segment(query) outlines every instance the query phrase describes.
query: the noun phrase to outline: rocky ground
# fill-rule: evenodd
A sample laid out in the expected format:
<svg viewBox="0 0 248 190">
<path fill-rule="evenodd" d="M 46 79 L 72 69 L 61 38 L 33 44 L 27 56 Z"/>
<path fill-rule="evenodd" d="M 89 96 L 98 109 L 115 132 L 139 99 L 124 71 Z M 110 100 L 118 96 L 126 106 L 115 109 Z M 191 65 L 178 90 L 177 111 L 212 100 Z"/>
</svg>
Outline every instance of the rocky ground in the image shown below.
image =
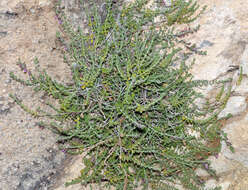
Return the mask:
<svg viewBox="0 0 248 190">
<path fill-rule="evenodd" d="M 0 190 L 43 190 L 48 189 L 55 190 L 75 190 L 84 189 L 79 185 L 72 186 L 65 188 L 63 183 L 79 175 L 81 157 L 69 157 L 59 150 L 56 140 L 57 136 L 49 130 L 38 126 L 38 121 L 19 108 L 9 96 L 9 92 L 15 94 L 29 107 L 43 106 L 42 102 L 48 98 L 41 93 L 36 94 L 31 89 L 23 86 L 10 79 L 9 75 L 11 71 L 24 78 L 28 76 L 16 65 L 19 58 L 26 63 L 27 69 L 34 70 L 33 60 L 37 57 L 40 61 L 41 67 L 47 69 L 49 74 L 59 80 L 66 82 L 70 81 L 70 71 L 68 67 L 63 61 L 63 47 L 60 47 L 56 41 L 56 33 L 59 29 L 59 24 L 55 17 L 52 1 L 48 0 L 0 0 L 0 7 L 0 133 Z M 216 157 L 211 157 L 212 166 L 217 172 L 220 180 L 209 179 L 204 171 L 198 170 L 199 175 L 207 179 L 207 187 L 213 187 L 219 184 L 225 190 L 248 190 L 248 114 L 247 110 L 248 94 L 248 8 L 246 0 L 227 1 L 219 0 L 198 1 L 203 5 L 208 5 L 207 10 L 197 22 L 201 25 L 201 30 L 190 39 L 198 43 L 200 48 L 209 52 L 206 56 L 196 57 L 196 64 L 192 71 L 196 79 L 214 79 L 221 76 L 234 78 L 231 97 L 226 108 L 221 114 L 233 113 L 234 117 L 226 121 L 223 128 L 236 150 L 234 154 L 223 144 L 221 153 Z M 74 22 L 83 24 L 84 15 L 81 8 L 76 0 L 67 1 L 63 0 L 68 15 Z M 243 79 L 240 85 L 237 85 L 239 70 L 232 71 L 227 73 L 231 66 L 243 66 Z M 212 94 L 215 90 L 210 88 L 205 93 Z"/>
<path fill-rule="evenodd" d="M 63 57 L 60 50 L 57 49 L 55 38 L 58 27 L 51 0 L 36 1 L 2 0 L 0 2 L 0 98 L 0 190 L 30 190 L 47 189 L 51 182 L 57 174 L 63 163 L 66 158 L 65 154 L 59 150 L 56 141 L 56 137 L 50 130 L 40 128 L 37 124 L 38 120 L 33 118 L 22 110 L 13 101 L 9 96 L 9 92 L 15 94 L 29 106 L 34 107 L 42 105 L 43 98 L 43 94 L 36 94 L 29 88 L 25 87 L 10 79 L 9 74 L 11 71 L 20 76 L 26 78 L 28 74 L 23 73 L 17 64 L 19 57 L 26 65 L 28 70 L 33 70 L 34 66 L 33 61 L 36 56 L 39 59 L 42 67 L 48 70 L 50 74 L 60 80 L 69 80 L 69 70 L 63 62 Z"/>
<path fill-rule="evenodd" d="M 201 0 L 200 2 L 208 6 L 207 11 L 198 22 L 200 23 L 202 27 L 198 33 L 192 37 L 195 42 L 201 42 L 205 45 L 204 49 L 208 52 L 207 56 L 196 58 L 198 59 L 197 63 L 192 71 L 196 79 L 214 79 L 221 76 L 232 77 L 233 79 L 231 98 L 229 100 L 226 107 L 220 115 L 223 116 L 231 113 L 234 117 L 226 121 L 223 127 L 223 129 L 227 134 L 230 141 L 233 145 L 236 153 L 232 154 L 223 142 L 221 153 L 218 156 L 218 158 L 213 157 L 209 158 L 212 162 L 212 167 L 216 170 L 220 181 L 210 180 L 207 183 L 209 187 L 213 187 L 217 184 L 221 186 L 224 190 L 243 190 L 248 189 L 248 116 L 247 108 L 248 96 L 248 43 L 248 6 L 245 0 L 231 1 L 212 0 L 206 1 Z M 243 78 L 241 84 L 237 86 L 239 75 L 239 70 L 231 72 L 227 72 L 230 68 L 230 66 L 242 66 L 243 70 Z M 200 172 L 202 176 L 206 175 Z M 209 93 L 211 93 L 211 89 L 209 89 Z"/>
</svg>

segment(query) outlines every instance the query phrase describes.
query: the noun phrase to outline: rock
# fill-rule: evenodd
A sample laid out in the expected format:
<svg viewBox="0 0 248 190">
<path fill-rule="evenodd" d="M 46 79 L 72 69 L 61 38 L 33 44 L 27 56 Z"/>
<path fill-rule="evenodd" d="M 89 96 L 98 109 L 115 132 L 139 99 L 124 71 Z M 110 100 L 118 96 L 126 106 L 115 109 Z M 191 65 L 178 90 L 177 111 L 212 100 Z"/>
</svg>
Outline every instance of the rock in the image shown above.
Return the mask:
<svg viewBox="0 0 248 190">
<path fill-rule="evenodd" d="M 245 111 L 247 105 L 245 97 L 239 96 L 233 96 L 235 97 L 230 97 L 230 99 L 228 101 L 226 106 L 223 111 L 219 114 L 219 118 L 227 116 L 229 114 L 233 114 L 231 115 L 235 116 Z"/>
<path fill-rule="evenodd" d="M 234 160 L 240 162 L 243 166 L 248 167 L 248 120 L 248 114 L 242 119 L 240 119 L 233 122 L 229 124 L 224 128 L 224 132 L 227 133 L 228 138 L 233 147 L 234 147 L 235 153 L 232 153 L 226 145 L 225 143 L 222 143 L 222 153 L 226 158 L 230 160 Z"/>
<path fill-rule="evenodd" d="M 228 190 L 247 190 L 248 188 L 248 169 L 244 167 L 241 166 L 240 169 L 239 169 L 230 175 L 229 175 L 228 179 L 231 184 L 229 186 Z"/>
<path fill-rule="evenodd" d="M 61 3 L 61 7 L 63 7 L 66 15 L 67 17 L 75 28 L 77 28 L 79 25 L 82 28 L 87 28 L 87 20 L 86 11 L 82 5 L 81 6 L 80 1 L 74 0 L 69 1 L 67 0 L 62 0 Z M 88 4 L 88 3 L 84 1 L 84 3 Z"/>
<path fill-rule="evenodd" d="M 207 40 L 203 40 L 199 46 L 199 49 L 206 48 L 204 47 L 209 47 L 213 46 L 214 43 L 211 42 Z"/>
<path fill-rule="evenodd" d="M 82 188 L 81 184 L 72 185 L 67 187 L 64 185 L 65 183 L 70 181 L 76 178 L 80 175 L 80 171 L 83 167 L 84 169 L 84 165 L 82 161 L 82 156 L 84 155 L 73 156 L 70 160 L 67 160 L 67 164 L 66 165 L 63 169 L 61 176 L 59 176 L 56 182 L 51 188 L 54 190 L 78 190 Z"/>
<path fill-rule="evenodd" d="M 209 176 L 209 174 L 206 170 L 199 168 L 198 167 L 195 171 L 197 175 L 201 177 L 205 177 Z"/>
<path fill-rule="evenodd" d="M 218 181 L 217 181 L 213 179 L 209 180 L 206 182 L 205 190 L 206 188 L 206 190 L 210 189 L 212 190 L 217 187 L 221 187 L 221 190 L 228 190 L 231 184 L 231 182 L 229 181 L 223 181 L 223 179 L 221 179 Z"/>
<path fill-rule="evenodd" d="M 237 167 L 237 163 L 235 162 L 233 162 L 224 156 L 223 152 L 219 153 L 218 158 L 217 158 L 213 156 L 212 156 L 208 159 L 211 163 L 211 168 L 214 168 L 215 171 L 218 176 L 222 176 L 223 174 L 232 173 L 232 171 L 234 171 Z"/>
<path fill-rule="evenodd" d="M 46 190 L 50 185 L 57 174 L 59 169 L 63 166 L 63 161 L 65 158 L 65 154 L 61 152 L 56 144 L 56 135 L 47 129 L 42 130 L 38 128 L 36 124 L 37 120 L 33 118 L 19 107 L 9 96 L 10 93 L 17 95 L 29 108 L 33 106 L 28 105 L 39 101 L 39 96 L 35 95 L 32 90 L 12 80 L 9 75 L 12 70 L 19 78 L 28 79 L 27 74 L 24 74 L 16 64 L 19 58 L 26 63 L 29 69 L 33 70 L 34 66 L 32 62 L 35 57 L 38 57 L 42 68 L 46 68 L 46 64 L 51 65 L 58 65 L 53 69 L 49 69 L 50 74 L 53 78 L 55 74 L 63 76 L 66 72 L 63 63 L 63 58 L 59 52 L 55 51 L 51 52 L 51 48 L 54 44 L 56 37 L 56 33 L 58 26 L 54 18 L 55 14 L 53 9 L 49 6 L 53 3 L 51 0 L 39 0 L 35 1 L 29 0 L 0 0 L 0 100 L 0 190 Z M 42 39 L 42 43 L 34 43 L 32 39 Z M 32 15 L 29 10 L 33 6 L 35 11 Z M 46 31 L 42 30 L 45 25 L 48 29 Z M 43 106 L 37 102 L 36 106 Z"/>
<path fill-rule="evenodd" d="M 7 32 L 5 31 L 0 31 L 0 38 L 5 38 L 3 37 L 7 36 Z"/>
<path fill-rule="evenodd" d="M 207 181 L 205 185 L 207 187 L 205 188 L 211 189 L 215 188 L 217 183 L 217 181 L 213 179 L 211 179 Z"/>
<path fill-rule="evenodd" d="M 243 78 L 239 86 L 238 84 L 234 89 L 234 92 L 240 95 L 244 96 L 248 95 L 248 78 L 244 76 L 243 77 Z"/>
<path fill-rule="evenodd" d="M 39 0 L 39 6 L 42 7 L 48 6 L 52 4 L 52 1 L 50 0 Z"/>
<path fill-rule="evenodd" d="M 239 176 L 241 177 L 237 183 L 232 185 L 229 190 L 243 190 L 248 189 L 248 176 L 246 172 L 243 176 Z"/>
<path fill-rule="evenodd" d="M 221 183 L 220 182 L 219 187 L 221 187 L 222 190 L 228 190 L 229 186 L 230 188 L 231 182 L 232 181 L 225 181 Z"/>
<path fill-rule="evenodd" d="M 241 65 L 240 65 L 243 69 L 243 74 L 247 75 L 248 77 L 248 46 L 247 44 L 243 53 L 240 62 L 241 60 Z"/>
</svg>

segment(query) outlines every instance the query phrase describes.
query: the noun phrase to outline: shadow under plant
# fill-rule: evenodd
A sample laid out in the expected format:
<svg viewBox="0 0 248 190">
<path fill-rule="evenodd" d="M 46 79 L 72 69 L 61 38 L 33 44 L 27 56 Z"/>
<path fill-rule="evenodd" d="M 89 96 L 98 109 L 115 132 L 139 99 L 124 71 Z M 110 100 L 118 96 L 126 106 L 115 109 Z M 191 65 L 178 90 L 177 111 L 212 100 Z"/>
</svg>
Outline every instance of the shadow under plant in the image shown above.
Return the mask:
<svg viewBox="0 0 248 190">
<path fill-rule="evenodd" d="M 176 189 L 172 183 L 179 182 L 184 188 L 192 190 L 204 188 L 204 181 L 194 173 L 195 169 L 201 167 L 215 178 L 215 172 L 209 167 L 208 156 L 217 154 L 220 150 L 220 141 L 225 141 L 232 148 L 225 135 L 221 130 L 218 116 L 225 106 L 231 91 L 230 80 L 222 81 L 193 80 L 189 70 L 194 63 L 189 63 L 188 58 L 196 54 L 205 54 L 196 49 L 194 45 L 184 40 L 185 36 L 197 32 L 198 27 L 180 30 L 180 25 L 189 24 L 199 17 L 203 10 L 196 2 L 180 0 L 173 1 L 170 5 L 165 5 L 163 1 L 148 6 L 149 1 L 141 0 L 126 4 L 108 0 L 101 5 L 105 11 L 104 15 L 98 12 L 97 6 L 91 6 L 87 13 L 87 30 L 77 29 L 70 24 L 58 3 L 56 13 L 68 40 L 64 40 L 62 35 L 58 33 L 58 38 L 63 45 L 68 48 L 68 57 L 65 57 L 71 68 L 74 83 L 68 84 L 63 84 L 51 78 L 45 70 L 40 70 L 38 60 L 35 61 L 37 74 L 29 72 L 29 80 L 23 80 L 11 73 L 11 78 L 27 86 L 33 86 L 36 91 L 44 91 L 59 102 L 59 107 L 47 102 L 56 114 L 49 113 L 40 109 L 32 110 L 27 107 L 15 96 L 10 95 L 23 109 L 35 117 L 48 117 L 54 120 L 50 123 L 42 123 L 61 135 L 60 142 L 64 149 L 73 154 L 84 154 L 83 160 L 85 167 L 78 178 L 66 184 L 80 183 L 87 185 L 94 183 L 107 187 L 114 187 L 118 189 L 133 189 L 139 186 L 155 189 L 168 188 Z M 221 89 L 214 103 L 207 100 L 196 88 L 214 84 Z M 199 100 L 204 103 L 198 105 Z"/>
</svg>

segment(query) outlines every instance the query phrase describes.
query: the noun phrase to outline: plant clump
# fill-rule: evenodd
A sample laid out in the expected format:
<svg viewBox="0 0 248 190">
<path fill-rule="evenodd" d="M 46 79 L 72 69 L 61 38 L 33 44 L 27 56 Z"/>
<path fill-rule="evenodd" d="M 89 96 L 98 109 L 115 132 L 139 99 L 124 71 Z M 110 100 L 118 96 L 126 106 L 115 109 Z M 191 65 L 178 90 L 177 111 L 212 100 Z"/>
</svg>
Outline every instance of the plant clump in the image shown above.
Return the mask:
<svg viewBox="0 0 248 190">
<path fill-rule="evenodd" d="M 29 73 L 30 79 L 26 82 L 12 74 L 12 78 L 26 85 L 34 86 L 36 90 L 43 91 L 59 101 L 59 108 L 49 104 L 58 114 L 45 114 L 41 110 L 33 111 L 25 107 L 17 97 L 12 96 L 25 110 L 38 117 L 43 115 L 48 116 L 55 120 L 57 124 L 52 123 L 52 128 L 56 130 L 61 136 L 60 142 L 70 144 L 65 148 L 73 154 L 84 154 L 83 161 L 85 167 L 78 178 L 67 184 L 81 183 L 84 185 L 97 184 L 118 189 L 134 189 L 139 186 L 152 189 L 176 189 L 173 183 L 178 182 L 187 189 L 195 190 L 204 188 L 204 181 L 194 173 L 195 169 L 199 167 L 205 168 L 212 176 L 214 172 L 206 160 L 208 156 L 218 154 L 220 146 L 208 146 L 214 142 L 227 139 L 221 130 L 217 115 L 225 105 L 230 94 L 222 92 L 214 104 L 209 103 L 201 107 L 194 102 L 200 99 L 204 100 L 204 96 L 197 91 L 198 87 L 206 86 L 211 82 L 225 86 L 228 82 L 218 81 L 195 81 L 190 71 L 193 63 L 189 63 L 188 58 L 195 53 L 204 54 L 184 40 L 183 36 L 196 32 L 198 28 L 179 31 L 174 29 L 173 25 L 187 24 L 195 20 L 203 12 L 195 1 L 173 0 L 169 6 L 162 4 L 166 1 L 157 2 L 157 6 L 149 9 L 147 0 L 140 0 L 127 4 L 121 4 L 115 1 L 105 0 L 106 16 L 103 20 L 94 7 L 88 14 L 88 33 L 84 32 L 80 29 L 73 29 L 69 23 L 62 10 L 57 7 L 57 14 L 64 30 L 70 39 L 69 43 L 61 40 L 62 43 L 67 43 L 69 58 L 67 60 L 71 67 L 74 82 L 70 85 L 63 84 L 53 79 L 44 71 L 38 70 L 38 75 Z M 68 121 L 72 124 L 64 128 L 61 123 Z M 158 23 L 155 18 L 161 18 Z"/>
</svg>

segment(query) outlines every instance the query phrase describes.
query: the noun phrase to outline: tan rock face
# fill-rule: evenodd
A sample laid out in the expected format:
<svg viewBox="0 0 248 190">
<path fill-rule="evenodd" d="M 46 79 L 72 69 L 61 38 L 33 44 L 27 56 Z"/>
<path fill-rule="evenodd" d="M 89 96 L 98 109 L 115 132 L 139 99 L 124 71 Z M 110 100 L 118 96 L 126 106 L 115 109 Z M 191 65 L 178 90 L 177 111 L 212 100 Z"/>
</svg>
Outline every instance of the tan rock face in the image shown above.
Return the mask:
<svg viewBox="0 0 248 190">
<path fill-rule="evenodd" d="M 57 182 L 52 188 L 54 190 L 76 190 L 82 188 L 80 184 L 72 185 L 67 187 L 66 188 L 64 184 L 67 182 L 69 182 L 74 179 L 78 177 L 80 173 L 80 170 L 83 169 L 84 166 L 82 162 L 82 156 L 80 155 L 75 157 L 70 160 L 69 159 L 67 165 L 64 169 L 60 176 L 58 181 Z"/>
<path fill-rule="evenodd" d="M 58 28 L 58 24 L 54 17 L 55 15 L 53 8 L 52 1 L 48 0 L 0 0 L 0 97 L 0 189 L 7 190 L 21 189 L 25 190 L 30 189 L 47 189 L 66 156 L 58 148 L 56 144 L 56 135 L 49 130 L 40 128 L 36 123 L 38 120 L 33 118 L 22 110 L 13 101 L 9 96 L 9 92 L 17 95 L 25 104 L 34 109 L 38 106 L 42 106 L 42 94 L 35 94 L 31 89 L 17 83 L 8 76 L 11 71 L 22 78 L 28 78 L 27 74 L 22 71 L 17 64 L 19 57 L 23 63 L 25 62 L 28 70 L 34 70 L 33 60 L 36 56 L 40 60 L 41 68 L 46 68 L 51 75 L 57 79 L 66 80 L 70 80 L 69 69 L 63 62 L 63 57 L 60 51 L 60 47 L 56 47 L 55 41 Z"/>
<path fill-rule="evenodd" d="M 235 160 L 243 164 L 245 166 L 243 167 L 248 167 L 248 128 L 247 130 L 248 124 L 248 116 L 247 114 L 244 118 L 233 122 L 227 125 L 224 129 L 224 130 L 228 135 L 228 137 L 230 141 L 235 149 L 235 153 L 231 153 L 226 147 L 224 144 L 222 152 L 224 156 L 230 160 Z"/>
<path fill-rule="evenodd" d="M 233 114 L 231 115 L 235 116 L 244 112 L 244 110 L 245 112 L 247 107 L 246 98 L 242 96 L 232 96 L 227 103 L 226 107 L 219 115 L 220 118 L 228 115 L 229 114 Z"/>
<path fill-rule="evenodd" d="M 246 44 L 245 49 L 241 57 L 241 67 L 243 68 L 243 72 L 247 77 L 248 75 L 248 44 L 247 46 Z"/>
<path fill-rule="evenodd" d="M 242 20 L 238 15 L 240 8 L 237 4 L 241 4 L 245 2 L 245 0 L 237 1 L 225 1 L 217 0 L 215 1 L 200 1 L 200 4 L 209 6 L 208 7 L 206 12 L 197 23 L 201 25 L 201 29 L 196 35 L 192 37 L 194 42 L 203 43 L 204 40 L 209 42 L 209 45 L 204 47 L 203 50 L 207 50 L 208 55 L 204 57 L 199 57 L 196 65 L 193 71 L 195 78 L 200 79 L 214 79 L 227 71 L 230 65 L 239 65 L 241 57 L 244 51 L 247 41 L 247 37 L 245 37 L 247 30 L 241 30 L 241 25 L 244 21 L 244 17 Z M 247 9 L 247 5 L 242 6 L 242 10 Z M 211 47 L 208 46 L 211 44 Z"/>
<path fill-rule="evenodd" d="M 202 49 L 207 51 L 208 54 L 204 57 L 198 57 L 197 62 L 192 71 L 196 79 L 210 79 L 233 77 L 231 98 L 229 100 L 225 109 L 222 113 L 222 117 L 228 113 L 232 113 L 234 117 L 228 121 L 224 127 L 224 131 L 226 132 L 230 142 L 235 149 L 234 155 L 223 142 L 222 150 L 218 158 L 213 157 L 209 158 L 212 162 L 212 167 L 216 169 L 217 173 L 220 178 L 218 182 L 210 179 L 207 183 L 207 187 L 221 186 L 225 190 L 243 190 L 248 189 L 247 177 L 248 175 L 247 168 L 248 146 L 248 136 L 247 105 L 247 66 L 248 22 L 247 16 L 248 12 L 247 0 L 230 1 L 214 0 L 208 1 L 198 1 L 203 5 L 207 5 L 208 7 L 206 12 L 196 24 L 201 24 L 201 30 L 191 39 L 195 42 L 201 42 L 206 44 Z M 231 65 L 243 67 L 243 78 L 239 85 L 237 85 L 240 73 L 239 69 L 232 72 L 227 72 Z"/>
</svg>

